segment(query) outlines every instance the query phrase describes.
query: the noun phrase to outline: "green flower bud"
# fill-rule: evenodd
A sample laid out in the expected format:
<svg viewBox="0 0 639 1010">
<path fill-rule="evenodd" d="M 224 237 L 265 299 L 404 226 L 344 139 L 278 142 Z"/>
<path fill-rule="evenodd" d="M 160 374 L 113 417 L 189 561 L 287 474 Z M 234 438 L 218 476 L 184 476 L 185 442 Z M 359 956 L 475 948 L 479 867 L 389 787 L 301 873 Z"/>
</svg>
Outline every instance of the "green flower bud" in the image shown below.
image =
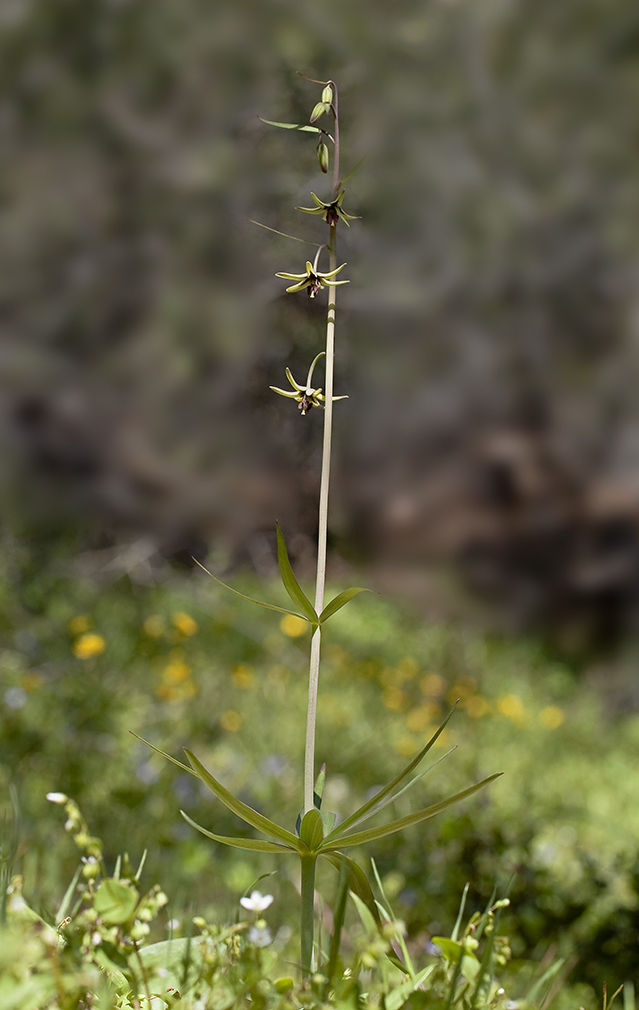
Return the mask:
<svg viewBox="0 0 639 1010">
<path fill-rule="evenodd" d="M 312 124 L 322 116 L 328 110 L 325 102 L 320 101 L 315 105 L 313 110 L 311 114 L 309 122 Z"/>
<path fill-rule="evenodd" d="M 333 92 L 331 86 L 327 86 L 323 89 L 321 97 L 321 101 L 329 105 L 332 103 L 333 97 Z"/>
<path fill-rule="evenodd" d="M 329 170 L 329 151 L 327 146 L 324 142 L 319 142 L 317 149 L 318 160 L 322 172 L 326 174 Z"/>
</svg>

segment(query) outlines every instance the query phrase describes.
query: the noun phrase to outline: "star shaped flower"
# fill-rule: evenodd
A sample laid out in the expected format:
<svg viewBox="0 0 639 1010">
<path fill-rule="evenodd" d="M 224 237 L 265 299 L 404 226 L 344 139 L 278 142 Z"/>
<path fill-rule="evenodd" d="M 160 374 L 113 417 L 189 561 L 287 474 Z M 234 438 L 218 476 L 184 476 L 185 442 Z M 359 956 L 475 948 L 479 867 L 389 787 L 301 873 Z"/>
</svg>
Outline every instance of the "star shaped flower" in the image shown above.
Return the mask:
<svg viewBox="0 0 639 1010">
<path fill-rule="evenodd" d="M 298 274 L 283 272 L 277 272 L 276 276 L 297 282 L 286 289 L 287 293 L 300 291 L 307 287 L 310 298 L 314 298 L 323 287 L 330 285 L 347 284 L 349 280 L 334 280 L 334 278 L 346 264 L 344 263 L 334 270 L 326 272 L 319 271 L 315 265 L 308 260 L 305 265 L 306 269 L 304 273 Z"/>
<path fill-rule="evenodd" d="M 313 388 L 311 384 L 313 372 L 317 361 L 326 353 L 322 351 L 315 358 L 310 366 L 305 386 L 297 383 L 288 367 L 286 369 L 286 375 L 293 389 L 289 391 L 273 386 L 268 387 L 282 396 L 295 399 L 298 403 L 298 408 L 303 416 L 313 407 L 321 407 L 325 398 L 321 387 Z M 349 397 L 345 395 L 332 397 L 333 401 Z"/>
<path fill-rule="evenodd" d="M 336 197 L 332 202 L 325 202 L 319 199 L 315 193 L 311 192 L 311 197 L 316 205 L 314 208 L 296 207 L 296 209 L 309 214 L 322 215 L 326 223 L 332 226 L 337 224 L 340 219 L 349 227 L 349 220 L 359 219 L 359 216 L 349 214 L 342 208 L 342 204 L 345 193 L 344 189 L 340 188 Z"/>
</svg>

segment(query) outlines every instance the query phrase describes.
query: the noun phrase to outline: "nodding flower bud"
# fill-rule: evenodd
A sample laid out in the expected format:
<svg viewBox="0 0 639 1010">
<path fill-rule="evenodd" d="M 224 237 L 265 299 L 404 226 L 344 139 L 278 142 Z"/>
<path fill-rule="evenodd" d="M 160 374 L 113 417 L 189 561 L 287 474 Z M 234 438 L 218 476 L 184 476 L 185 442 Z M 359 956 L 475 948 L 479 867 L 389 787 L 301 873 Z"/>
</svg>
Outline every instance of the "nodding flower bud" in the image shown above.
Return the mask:
<svg viewBox="0 0 639 1010">
<path fill-rule="evenodd" d="M 317 154 L 320 167 L 323 173 L 328 173 L 329 169 L 329 151 L 326 143 L 320 142 L 317 148 Z"/>
<path fill-rule="evenodd" d="M 332 103 L 333 97 L 333 92 L 331 86 L 327 86 L 323 89 L 321 97 L 321 101 L 329 105 Z"/>
<path fill-rule="evenodd" d="M 328 111 L 330 107 L 329 105 L 322 101 L 320 101 L 315 105 L 311 114 L 309 122 L 312 124 Z"/>
</svg>

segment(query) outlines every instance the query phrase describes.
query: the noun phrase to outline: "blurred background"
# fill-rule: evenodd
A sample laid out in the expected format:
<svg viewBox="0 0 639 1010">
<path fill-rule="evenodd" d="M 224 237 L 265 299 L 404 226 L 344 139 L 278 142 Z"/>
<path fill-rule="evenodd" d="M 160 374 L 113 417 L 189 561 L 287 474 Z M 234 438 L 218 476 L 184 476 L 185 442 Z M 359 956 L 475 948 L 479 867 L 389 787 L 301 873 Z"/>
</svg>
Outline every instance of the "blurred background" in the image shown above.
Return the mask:
<svg viewBox="0 0 639 1010">
<path fill-rule="evenodd" d="M 269 128 L 257 118 L 304 123 L 320 94 L 297 71 L 339 84 L 344 175 L 366 156 L 349 185 L 344 207 L 362 218 L 341 229 L 339 254 L 351 283 L 338 291 L 336 391 L 350 397 L 337 404 L 329 546 L 331 573 L 409 602 L 416 622 L 374 600 L 356 602 L 327 656 L 325 734 L 335 764 L 337 804 L 370 788 L 418 748 L 449 700 L 462 696 L 467 775 L 518 768 L 504 792 L 431 831 L 378 854 L 408 924 L 450 929 L 465 880 L 478 907 L 514 871 L 519 952 L 539 951 L 548 940 L 580 947 L 583 977 L 594 983 L 633 971 L 639 924 L 638 825 L 619 812 L 635 809 L 639 742 L 636 630 L 639 622 L 639 16 L 635 0 L 325 0 L 320 4 L 262 0 L 3 0 L 0 8 L 0 438 L 3 452 L 0 586 L 1 786 L 15 783 L 22 832 L 15 863 L 47 909 L 74 859 L 53 812 L 41 813 L 46 790 L 65 790 L 76 797 L 113 856 L 126 843 L 133 857 L 153 838 L 148 873 L 169 875 L 181 900 L 234 901 L 261 870 L 217 850 L 212 874 L 210 845 L 177 820 L 178 804 L 210 826 L 210 804 L 129 736 L 131 727 L 174 753 L 187 741 L 243 797 L 273 815 L 278 801 L 294 820 L 299 798 L 295 764 L 302 742 L 286 705 L 302 709 L 307 644 L 295 629 L 245 611 L 193 570 L 193 557 L 256 596 L 276 571 L 274 525 L 280 520 L 299 576 L 312 578 L 322 411 L 305 416 L 267 387 L 286 385 L 285 366 L 299 379 L 323 344 L 325 296 L 287 295 L 275 271 L 302 271 L 307 249 L 250 222 L 323 242 L 323 223 L 293 208 L 329 194 L 311 136 Z M 391 749 L 380 757 L 381 724 Z"/>
<path fill-rule="evenodd" d="M 311 564 L 321 412 L 305 417 L 267 389 L 283 383 L 286 363 L 300 376 L 323 342 L 323 301 L 285 295 L 275 270 L 302 270 L 304 248 L 249 224 L 251 217 L 280 230 L 323 239 L 322 222 L 294 212 L 313 189 L 327 196 L 327 181 L 317 170 L 313 137 L 270 129 L 257 118 L 304 122 L 318 90 L 295 74 L 336 78 L 341 93 L 344 173 L 368 156 L 349 186 L 346 206 L 363 217 L 340 236 L 351 284 L 339 292 L 337 387 L 351 396 L 338 409 L 331 536 L 335 555 L 372 565 L 380 586 L 442 604 L 427 572 L 452 561 L 463 585 L 497 606 L 492 617 L 508 628 L 545 628 L 572 649 L 614 640 L 639 618 L 639 310 L 637 277 L 639 18 L 632 0 L 544 2 L 448 0 L 306 4 L 182 0 L 5 0 L 0 16 L 1 354 L 4 530 L 43 565 L 53 554 L 84 572 L 153 581 L 171 563 L 207 557 L 222 570 L 245 564 L 262 573 L 273 570 L 273 520 L 284 523 L 300 566 Z"/>
</svg>

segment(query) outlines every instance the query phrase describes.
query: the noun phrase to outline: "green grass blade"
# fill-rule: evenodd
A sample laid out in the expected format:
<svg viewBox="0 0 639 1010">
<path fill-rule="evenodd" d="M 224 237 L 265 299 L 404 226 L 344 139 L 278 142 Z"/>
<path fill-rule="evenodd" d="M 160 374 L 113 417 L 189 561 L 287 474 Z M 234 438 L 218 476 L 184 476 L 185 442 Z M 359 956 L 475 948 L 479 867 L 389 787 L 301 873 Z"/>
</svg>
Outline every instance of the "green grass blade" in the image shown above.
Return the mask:
<svg viewBox="0 0 639 1010">
<path fill-rule="evenodd" d="M 197 823 L 184 811 L 180 810 L 181 815 L 189 824 L 201 833 L 211 839 L 224 844 L 235 847 L 249 850 L 285 854 L 290 854 L 293 850 L 288 846 L 283 845 L 279 843 L 258 839 L 241 838 L 229 836 L 221 836 L 209 831 Z"/>
<path fill-rule="evenodd" d="M 254 219 L 248 219 L 249 222 L 264 229 L 286 238 L 297 241 L 301 243 L 316 247 L 317 243 L 313 242 L 282 232 Z"/>
<path fill-rule="evenodd" d="M 64 895 L 56 914 L 55 922 L 59 923 L 66 918 L 67 912 L 75 893 L 76 886 L 79 880 L 83 866 L 79 865 Z"/>
<path fill-rule="evenodd" d="M 357 863 L 343 852 L 337 851 L 322 852 L 322 854 L 340 873 L 345 872 L 347 876 L 349 890 L 361 900 L 372 916 L 377 927 L 381 927 L 381 919 L 371 886 L 365 873 Z"/>
<path fill-rule="evenodd" d="M 299 605 L 306 620 L 316 627 L 319 622 L 318 616 L 311 603 L 302 590 L 292 570 L 283 534 L 278 522 L 276 526 L 277 534 L 277 555 L 281 578 L 285 589 L 293 601 Z"/>
<path fill-rule="evenodd" d="M 468 893 L 469 891 L 469 882 L 467 882 L 463 891 L 457 916 L 451 935 L 451 940 L 457 941 L 461 927 Z"/>
<path fill-rule="evenodd" d="M 297 617 L 308 620 L 309 618 L 305 615 L 300 614 L 289 609 L 255 599 L 242 593 L 225 583 L 213 574 L 194 558 L 195 563 L 207 574 L 226 589 L 242 599 L 264 608 L 285 614 L 290 614 Z M 315 616 L 312 622 L 317 623 Z"/>
<path fill-rule="evenodd" d="M 454 705 L 449 714 L 421 751 L 416 756 L 396 777 L 346 819 L 326 838 L 324 842 L 330 842 L 356 824 L 371 816 L 373 811 L 377 812 L 393 800 L 396 789 L 408 776 L 421 761 L 437 740 L 451 719 L 456 707 Z"/>
<path fill-rule="evenodd" d="M 372 592 L 371 590 L 361 587 L 350 587 L 339 594 L 331 601 L 327 605 L 322 611 L 319 618 L 320 626 L 336 613 L 352 599 L 359 594 L 363 592 Z"/>
<path fill-rule="evenodd" d="M 248 824 L 267 835 L 299 852 L 305 851 L 305 847 L 296 836 L 247 805 L 237 798 L 212 776 L 199 760 L 189 749 L 185 747 L 185 753 L 196 774 L 221 801 L 224 805 Z"/>
<path fill-rule="evenodd" d="M 358 170 L 364 161 L 368 156 L 368 151 L 357 163 L 348 175 L 343 178 L 339 184 L 339 189 L 341 189 L 354 175 Z"/>
<path fill-rule="evenodd" d="M 318 128 L 311 125 L 305 125 L 285 123 L 271 121 L 258 117 L 261 121 L 267 125 L 271 125 L 280 128 L 291 130 L 298 130 L 304 132 L 321 133 L 322 131 Z"/>
<path fill-rule="evenodd" d="M 342 836 L 334 832 L 325 840 L 320 849 L 324 855 L 328 849 L 348 847 L 361 844 L 384 837 L 429 818 L 446 809 L 453 804 L 473 794 L 503 774 L 502 772 L 494 774 L 446 799 L 414 813 L 392 821 L 385 825 L 375 828 L 371 828 L 348 835 Z"/>
<path fill-rule="evenodd" d="M 426 967 L 413 977 L 408 979 L 386 995 L 384 1003 L 386 1010 L 399 1010 L 406 1002 L 409 996 L 435 971 L 436 965 L 432 964 Z"/>
</svg>

